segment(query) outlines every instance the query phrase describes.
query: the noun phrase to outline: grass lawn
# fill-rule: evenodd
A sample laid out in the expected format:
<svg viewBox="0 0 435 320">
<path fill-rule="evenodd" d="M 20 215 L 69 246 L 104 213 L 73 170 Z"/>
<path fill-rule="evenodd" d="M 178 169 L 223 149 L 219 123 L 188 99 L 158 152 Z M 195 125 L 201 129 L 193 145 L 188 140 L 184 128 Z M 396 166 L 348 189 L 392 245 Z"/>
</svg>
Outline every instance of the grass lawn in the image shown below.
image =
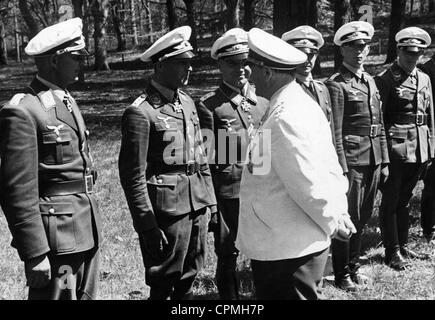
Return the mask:
<svg viewBox="0 0 435 320">
<path fill-rule="evenodd" d="M 72 92 L 83 112 L 91 134 L 90 143 L 94 160 L 99 173 L 96 190 L 103 219 L 103 242 L 101 246 L 101 258 L 99 299 L 145 299 L 148 295 L 149 290 L 144 281 L 144 270 L 137 236 L 133 230 L 132 223 L 123 192 L 119 182 L 117 164 L 120 145 L 120 116 L 124 108 L 140 94 L 145 78 L 150 74 L 150 70 L 114 70 L 97 73 L 90 71 L 86 73 L 86 85 L 77 86 Z M 421 181 L 415 191 L 415 195 L 412 200 L 410 240 L 410 246 L 418 252 L 433 253 L 430 261 L 414 261 L 412 266 L 408 271 L 396 272 L 383 265 L 383 248 L 379 246 L 380 238 L 377 222 L 377 207 L 367 229 L 363 245 L 364 254 L 363 269 L 374 280 L 370 284 L 354 293 L 345 293 L 333 287 L 327 279 L 324 284 L 324 295 L 326 299 L 349 299 L 353 300 L 370 299 L 435 299 L 435 273 L 433 248 L 429 248 L 421 238 L 421 229 L 419 225 L 419 203 L 421 187 Z M 4 215 L 0 213 L 0 299 L 24 299 L 26 295 L 23 267 L 14 249 L 10 247 L 11 238 Z M 23 65 L 14 65 L 0 70 L 0 101 L 9 99 L 13 94 L 21 91 L 31 79 L 35 70 L 30 63 Z M 195 284 L 195 294 L 198 299 L 218 299 L 214 276 L 216 260 L 213 250 L 213 240 L 210 233 L 208 239 L 206 263 Z M 199 66 L 192 75 L 188 91 L 195 99 L 217 86 L 219 79 L 217 70 L 210 66 Z M 253 287 L 248 260 L 240 255 L 238 266 L 243 299 L 253 299 Z M 379 66 L 371 70 L 379 71 Z"/>
</svg>

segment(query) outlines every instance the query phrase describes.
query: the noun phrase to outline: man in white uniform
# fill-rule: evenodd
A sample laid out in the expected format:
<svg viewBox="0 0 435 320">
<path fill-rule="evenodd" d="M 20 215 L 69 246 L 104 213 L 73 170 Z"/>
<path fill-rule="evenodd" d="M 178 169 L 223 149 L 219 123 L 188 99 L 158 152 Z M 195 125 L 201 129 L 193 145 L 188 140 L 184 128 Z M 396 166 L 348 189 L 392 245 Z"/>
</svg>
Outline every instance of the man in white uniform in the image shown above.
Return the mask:
<svg viewBox="0 0 435 320">
<path fill-rule="evenodd" d="M 249 53 L 248 62 L 252 70 L 251 79 L 256 86 L 256 94 L 270 100 L 270 105 L 258 130 L 252 134 L 247 158 L 249 162 L 243 171 L 240 194 L 240 206 L 239 227 L 236 243 L 237 248 L 251 260 L 255 288 L 258 299 L 317 299 L 317 287 L 321 280 L 327 258 L 331 237 L 336 237 L 346 241 L 356 230 L 348 216 L 346 193 L 348 186 L 347 181 L 343 175 L 333 144 L 328 123 L 321 109 L 314 100 L 303 91 L 294 79 L 294 68 L 306 61 L 307 56 L 282 40 L 254 27 L 248 34 Z"/>
</svg>

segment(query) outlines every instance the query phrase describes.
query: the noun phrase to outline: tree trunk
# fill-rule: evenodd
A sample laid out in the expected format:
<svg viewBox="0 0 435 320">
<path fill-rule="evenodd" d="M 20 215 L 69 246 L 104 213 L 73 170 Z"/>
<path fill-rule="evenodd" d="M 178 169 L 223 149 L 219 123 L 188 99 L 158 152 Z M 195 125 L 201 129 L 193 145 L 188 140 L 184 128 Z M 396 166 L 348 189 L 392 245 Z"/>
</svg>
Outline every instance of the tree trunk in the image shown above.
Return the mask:
<svg viewBox="0 0 435 320">
<path fill-rule="evenodd" d="M 224 0 L 225 4 L 227 8 L 227 30 L 232 29 L 230 28 L 238 27 L 240 26 L 239 19 L 239 0 Z"/>
<path fill-rule="evenodd" d="M 396 33 L 400 31 L 404 26 L 404 19 L 406 4 L 406 0 L 394 0 L 391 4 L 390 27 L 389 33 L 388 48 L 386 62 L 387 63 L 394 61 L 397 55 L 396 50 L 396 44 L 395 37 Z"/>
<path fill-rule="evenodd" d="M 292 0 L 286 1 L 274 0 L 273 5 L 273 34 L 279 38 L 285 32 L 289 30 L 290 19 L 289 18 L 292 4 Z"/>
<path fill-rule="evenodd" d="M 19 31 L 17 15 L 17 8 L 15 7 L 13 8 L 14 12 L 14 30 L 15 28 L 14 34 L 15 42 L 16 56 L 16 60 L 17 62 L 21 62 L 22 61 L 21 54 L 21 50 L 20 46 L 21 46 L 19 35 Z"/>
<path fill-rule="evenodd" d="M 94 53 L 95 59 L 94 70 L 110 70 L 109 66 L 107 62 L 107 55 L 105 39 L 104 40 L 105 32 L 105 26 L 107 22 L 108 10 L 108 0 L 93 0 L 91 11 L 94 19 Z"/>
<path fill-rule="evenodd" d="M 125 30 L 125 15 L 124 11 L 125 7 L 124 2 L 123 0 L 115 0 L 117 1 L 112 1 L 112 10 L 111 10 L 113 22 L 114 31 L 115 31 L 117 39 L 117 51 L 123 51 L 126 49 Z"/>
<path fill-rule="evenodd" d="M 149 37 L 149 41 L 152 43 L 154 42 L 154 38 L 152 34 L 154 29 L 153 30 L 152 17 L 151 4 L 149 0 L 146 0 L 147 19 L 148 23 L 148 33 L 152 35 Z"/>
<path fill-rule="evenodd" d="M 184 0 L 186 6 L 187 14 L 188 25 L 192 28 L 192 32 L 191 37 L 189 41 L 192 45 L 192 46 L 195 52 L 198 48 L 197 43 L 197 34 L 195 20 L 196 22 L 195 16 L 196 12 L 195 11 L 194 4 L 195 0 Z"/>
<path fill-rule="evenodd" d="M 308 7 L 307 10 L 308 11 L 307 16 L 307 24 L 315 28 L 316 28 L 318 21 L 318 15 L 317 0 L 309 0 L 307 6 Z"/>
<path fill-rule="evenodd" d="M 0 65 L 7 65 L 8 63 L 7 48 L 5 38 L 6 34 L 5 33 L 5 29 L 4 24 L 1 20 L 0 23 Z"/>
<path fill-rule="evenodd" d="M 254 18 L 255 20 L 254 13 L 254 0 L 244 0 L 244 29 L 248 31 L 249 30 L 254 26 Z"/>
<path fill-rule="evenodd" d="M 168 20 L 168 25 L 170 30 L 172 30 L 176 28 L 178 23 L 177 15 L 176 13 L 174 0 L 166 0 L 166 4 Z"/>
<path fill-rule="evenodd" d="M 30 13 L 30 9 L 29 9 L 27 0 L 19 0 L 19 6 L 21 13 L 22 16 L 28 28 L 29 32 L 28 36 L 30 37 L 28 38 L 33 38 L 40 30 L 41 29 L 34 18 L 34 16 Z"/>
<path fill-rule="evenodd" d="M 137 46 L 138 44 L 138 38 L 136 20 L 136 9 L 135 2 L 134 0 L 130 0 L 130 9 L 132 25 L 133 38 L 133 42 L 134 46 Z"/>
<path fill-rule="evenodd" d="M 351 21 L 351 9 L 350 0 L 335 0 L 335 4 L 334 5 L 335 9 L 334 22 L 334 32 L 335 32 L 343 25 Z M 335 70 L 337 70 L 341 64 L 342 62 L 342 57 L 340 52 L 340 48 L 337 46 L 335 46 L 335 53 L 334 62 Z"/>
<path fill-rule="evenodd" d="M 84 1 L 86 0 L 73 0 L 72 2 L 74 9 L 74 13 L 75 17 L 78 17 L 82 19 L 83 22 L 83 9 Z M 82 84 L 85 82 L 84 71 L 84 65 L 82 64 L 81 63 L 78 78 L 78 82 Z M 86 47 L 89 51 L 88 46 L 86 46 Z"/>
<path fill-rule="evenodd" d="M 318 17 L 317 8 L 317 1 L 315 0 L 300 1 L 296 0 L 291 0 L 285 1 L 275 0 L 273 8 L 273 31 L 274 35 L 281 37 L 282 34 L 298 26 L 303 25 L 309 25 L 316 27 Z"/>
</svg>

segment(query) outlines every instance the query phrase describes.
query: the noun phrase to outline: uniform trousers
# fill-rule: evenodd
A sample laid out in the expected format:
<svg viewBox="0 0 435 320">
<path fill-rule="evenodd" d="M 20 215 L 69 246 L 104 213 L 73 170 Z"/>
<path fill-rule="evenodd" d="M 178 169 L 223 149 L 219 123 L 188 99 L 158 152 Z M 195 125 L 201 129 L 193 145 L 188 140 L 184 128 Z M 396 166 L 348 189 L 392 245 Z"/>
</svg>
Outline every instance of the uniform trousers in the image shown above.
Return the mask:
<svg viewBox="0 0 435 320">
<path fill-rule="evenodd" d="M 357 232 L 351 236 L 350 241 L 342 241 L 335 239 L 332 240 L 332 259 L 334 272 L 336 280 L 344 276 L 350 272 L 355 272 L 359 265 L 358 260 L 361 252 L 361 240 L 363 229 L 372 215 L 374 205 L 380 179 L 380 165 L 375 166 L 349 166 L 348 170 L 349 190 L 347 195 L 348 203 L 348 211 L 352 221 L 356 228 Z"/>
<path fill-rule="evenodd" d="M 214 235 L 214 241 L 215 251 L 217 258 L 216 280 L 219 293 L 221 299 L 230 300 L 235 300 L 239 298 L 238 287 L 238 281 L 236 273 L 236 267 L 237 263 L 238 251 L 235 246 L 235 242 L 237 234 L 239 210 L 239 199 L 228 199 L 218 198 L 217 200 L 218 204 L 217 223 L 213 231 Z"/>
<path fill-rule="evenodd" d="M 204 262 L 207 230 L 207 207 L 187 214 L 173 216 L 165 214 L 156 213 L 156 219 L 159 227 L 165 234 L 169 244 L 163 246 L 163 252 L 157 257 L 152 253 L 148 252 L 144 244 L 144 238 L 140 233 L 139 238 L 145 269 L 146 282 L 150 287 L 150 300 L 170 300 L 193 299 L 193 290 L 192 285 L 198 272 L 202 267 Z"/>
<path fill-rule="evenodd" d="M 409 213 L 409 203 L 413 193 L 413 190 L 419 179 L 427 164 L 415 163 L 405 163 L 397 161 L 392 161 L 389 166 L 389 177 L 386 183 L 381 186 L 382 194 L 382 200 L 380 210 L 380 222 L 384 247 L 390 251 L 406 245 L 408 243 Z"/>
<path fill-rule="evenodd" d="M 99 261 L 99 249 L 95 248 L 88 251 L 70 254 L 58 255 L 48 255 L 51 267 L 51 280 L 48 286 L 41 288 L 29 288 L 28 300 L 89 300 L 96 299 L 98 279 Z"/>
<path fill-rule="evenodd" d="M 435 163 L 432 162 L 428 168 L 424 177 L 424 186 L 421 197 L 421 228 L 422 226 L 424 236 L 428 238 L 429 240 L 435 238 Z"/>
<path fill-rule="evenodd" d="M 329 248 L 319 252 L 298 258 L 270 261 L 251 260 L 251 265 L 257 300 L 317 300 L 320 286 L 328 255 Z"/>
</svg>

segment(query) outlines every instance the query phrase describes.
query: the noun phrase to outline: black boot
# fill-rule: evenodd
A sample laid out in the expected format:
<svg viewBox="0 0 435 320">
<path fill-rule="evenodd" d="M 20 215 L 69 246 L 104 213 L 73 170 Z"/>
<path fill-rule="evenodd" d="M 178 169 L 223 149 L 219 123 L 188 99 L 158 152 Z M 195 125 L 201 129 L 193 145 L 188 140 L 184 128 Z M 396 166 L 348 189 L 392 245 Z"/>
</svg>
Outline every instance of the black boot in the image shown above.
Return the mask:
<svg viewBox="0 0 435 320">
<path fill-rule="evenodd" d="M 400 252 L 403 257 L 407 259 L 413 259 L 426 260 L 430 258 L 429 255 L 425 254 L 420 254 L 416 252 L 409 249 L 408 245 L 404 245 L 400 247 Z"/>
<path fill-rule="evenodd" d="M 405 259 L 404 259 L 399 250 L 399 248 L 394 248 L 392 249 L 386 249 L 385 252 L 385 264 L 392 268 L 393 269 L 399 271 L 405 270 L 408 265 L 409 267 L 409 265 Z"/>
<path fill-rule="evenodd" d="M 350 275 L 352 280 L 355 284 L 362 285 L 366 285 L 370 282 L 370 278 L 365 274 L 360 271 L 360 265 L 357 261 L 356 263 L 350 263 L 349 266 Z"/>
<path fill-rule="evenodd" d="M 335 283 L 336 287 L 345 291 L 354 292 L 355 292 L 357 288 L 355 284 L 352 280 L 350 274 L 351 273 L 346 273 L 342 274 L 335 274 Z"/>
<path fill-rule="evenodd" d="M 231 255 L 219 256 L 218 259 L 216 274 L 216 280 L 220 299 L 227 300 L 239 300 L 239 290 L 238 281 L 236 273 L 237 254 Z"/>
</svg>

